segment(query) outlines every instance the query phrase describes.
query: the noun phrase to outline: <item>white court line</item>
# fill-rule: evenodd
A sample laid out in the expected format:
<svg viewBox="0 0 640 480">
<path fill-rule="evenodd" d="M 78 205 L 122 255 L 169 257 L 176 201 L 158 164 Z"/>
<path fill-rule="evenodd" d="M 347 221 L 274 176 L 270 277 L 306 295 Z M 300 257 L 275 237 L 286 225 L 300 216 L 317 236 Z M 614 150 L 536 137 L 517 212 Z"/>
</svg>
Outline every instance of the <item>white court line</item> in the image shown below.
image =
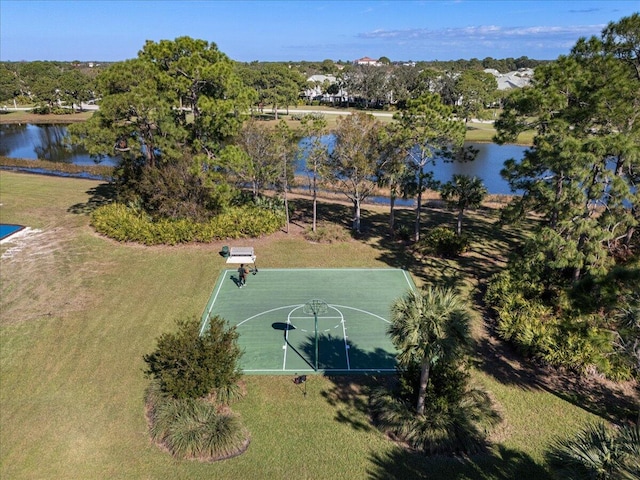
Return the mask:
<svg viewBox="0 0 640 480">
<path fill-rule="evenodd" d="M 390 321 L 381 316 L 365 310 L 353 307 L 341 305 L 329 305 L 332 307 L 336 307 L 349 309 L 361 312 L 362 313 L 375 317 L 387 323 L 391 323 Z"/>
<path fill-rule="evenodd" d="M 262 315 L 270 313 L 279 310 L 288 308 L 292 308 L 297 309 L 302 307 L 304 305 L 290 305 L 286 306 L 278 307 L 264 311 L 263 311 L 248 318 L 237 324 L 235 325 L 238 326 L 242 325 L 242 324 Z"/>
<path fill-rule="evenodd" d="M 343 331 L 343 335 L 344 345 L 346 357 L 347 366 L 347 370 L 351 370 L 350 363 L 349 349 L 348 340 L 347 336 L 345 323 L 344 316 L 340 310 L 340 313 L 342 317 L 342 318 L 341 322 Z"/>
<path fill-rule="evenodd" d="M 215 304 L 219 294 L 224 282 L 220 281 L 219 285 L 215 293 L 214 299 L 211 303 L 210 307 L 206 314 L 207 319 L 205 323 L 204 321 L 199 334 L 201 336 L 203 333 L 205 329 L 209 324 L 211 312 Z M 224 272 L 224 276 L 221 278 L 226 278 L 226 275 L 229 270 L 225 270 Z"/>
<path fill-rule="evenodd" d="M 411 279 L 408 271 L 403 269 L 402 271 L 406 281 L 412 291 L 415 289 L 415 285 L 412 281 Z"/>
</svg>

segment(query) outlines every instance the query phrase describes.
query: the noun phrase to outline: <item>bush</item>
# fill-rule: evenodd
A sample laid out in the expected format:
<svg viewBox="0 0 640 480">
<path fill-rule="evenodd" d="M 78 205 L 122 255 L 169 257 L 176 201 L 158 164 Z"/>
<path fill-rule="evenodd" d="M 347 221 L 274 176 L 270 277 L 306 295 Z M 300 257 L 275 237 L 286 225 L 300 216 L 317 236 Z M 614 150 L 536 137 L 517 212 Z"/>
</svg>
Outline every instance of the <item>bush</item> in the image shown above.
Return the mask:
<svg viewBox="0 0 640 480">
<path fill-rule="evenodd" d="M 249 435 L 240 418 L 229 413 L 219 411 L 215 404 L 203 399 L 176 399 L 165 395 L 157 382 L 153 382 L 147 390 L 146 396 L 147 416 L 149 422 L 151 438 L 177 458 L 210 461 L 226 459 L 239 455 L 247 449 L 249 442 Z"/>
<path fill-rule="evenodd" d="M 432 229 L 420 240 L 416 246 L 417 251 L 423 255 L 436 255 L 449 258 L 455 257 L 467 251 L 470 243 L 469 238 L 465 235 L 457 235 L 454 230 L 446 227 L 437 227 Z"/>
<path fill-rule="evenodd" d="M 221 398 L 228 399 L 241 374 L 236 364 L 242 353 L 237 343 L 238 334 L 234 328 L 225 328 L 226 321 L 217 316 L 210 319 L 209 328 L 201 334 L 199 322 L 195 319 L 177 322 L 178 328 L 177 333 L 165 333 L 159 337 L 156 351 L 143 357 L 147 365 L 146 375 L 156 380 L 163 394 L 178 399 L 203 397 L 221 391 Z"/>
<path fill-rule="evenodd" d="M 547 453 L 547 460 L 560 478 L 569 480 L 574 479 L 637 479 L 640 472 L 640 425 L 625 426 L 616 431 L 609 428 L 600 423 L 589 426 L 570 439 L 557 439 Z"/>
<path fill-rule="evenodd" d="M 623 354 L 614 350 L 615 344 L 612 334 L 595 314 L 589 315 L 568 307 L 558 308 L 543 302 L 543 292 L 538 285 L 534 285 L 524 274 L 520 279 L 518 273 L 508 270 L 491 277 L 484 299 L 487 304 L 495 313 L 495 321 L 496 331 L 499 337 L 512 343 L 522 355 L 539 359 L 550 365 L 567 368 L 574 371 L 584 373 L 594 368 L 612 380 L 625 380 L 631 378 L 634 372 Z"/>
<path fill-rule="evenodd" d="M 183 243 L 196 242 L 206 243 L 221 239 L 234 238 L 257 237 L 273 233 L 284 226 L 284 217 L 283 213 L 256 207 L 232 207 L 208 221 L 199 223 L 188 219 L 166 219 L 154 220 L 142 211 L 128 207 L 120 203 L 113 203 L 99 208 L 93 211 L 91 217 L 91 225 L 100 233 L 115 240 L 141 243 L 147 245 L 167 244 L 172 245 Z"/>
</svg>

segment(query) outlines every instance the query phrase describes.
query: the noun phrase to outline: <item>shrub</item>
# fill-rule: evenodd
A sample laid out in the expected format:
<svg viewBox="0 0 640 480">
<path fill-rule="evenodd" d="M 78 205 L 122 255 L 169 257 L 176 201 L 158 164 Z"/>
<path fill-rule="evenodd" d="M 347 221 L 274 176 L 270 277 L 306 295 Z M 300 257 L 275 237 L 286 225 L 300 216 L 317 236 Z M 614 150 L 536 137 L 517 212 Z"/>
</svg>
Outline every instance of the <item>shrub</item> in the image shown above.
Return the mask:
<svg viewBox="0 0 640 480">
<path fill-rule="evenodd" d="M 426 398 L 424 415 L 417 415 L 414 407 L 419 383 L 420 365 L 416 363 L 402 372 L 399 388 L 395 392 L 382 388 L 375 390 L 371 397 L 371 404 L 376 424 L 384 431 L 393 437 L 426 454 L 470 454 L 483 450 L 486 443 L 486 435 L 490 427 L 498 423 L 500 418 L 493 408 L 491 401 L 486 391 L 469 385 L 469 376 L 465 371 L 454 365 L 438 366 L 433 368 Z"/>
<path fill-rule="evenodd" d="M 466 235 L 457 235 L 452 229 L 445 227 L 437 227 L 432 229 L 420 240 L 416 246 L 417 251 L 423 255 L 436 255 L 451 258 L 459 255 L 468 250 L 470 241 Z"/>
<path fill-rule="evenodd" d="M 600 480 L 615 479 L 630 479 L 637 478 L 640 471 L 640 425 L 625 426 L 616 431 L 607 427 L 603 423 L 590 425 L 570 439 L 557 439 L 547 453 L 547 460 L 560 478 L 569 480 L 574 479 L 596 479 Z"/>
<path fill-rule="evenodd" d="M 234 328 L 225 328 L 226 322 L 217 316 L 210 319 L 209 328 L 200 334 L 199 322 L 195 319 L 177 322 L 178 328 L 177 333 L 165 333 L 159 337 L 156 350 L 144 356 L 147 367 L 145 374 L 157 381 L 162 392 L 173 398 L 198 398 L 220 391 L 226 400 L 232 391 L 229 387 L 236 384 L 241 375 L 236 364 L 242 353 L 237 343 L 238 334 Z"/>
<path fill-rule="evenodd" d="M 622 380 L 631 378 L 633 370 L 626 357 L 620 352 L 616 352 L 614 337 L 610 330 L 601 324 L 598 315 L 588 315 L 577 310 L 556 308 L 543 302 L 539 287 L 532 284 L 527 280 L 517 279 L 515 274 L 510 271 L 505 271 L 491 278 L 484 300 L 496 314 L 496 331 L 499 337 L 510 342 L 524 355 L 536 358 L 556 367 L 563 367 L 579 372 L 584 373 L 594 368 L 611 379 Z"/>
<path fill-rule="evenodd" d="M 177 458 L 210 461 L 220 460 L 239 455 L 245 451 L 249 443 L 249 435 L 240 418 L 233 414 L 221 412 L 212 402 L 202 399 L 176 399 L 165 395 L 157 382 L 152 382 L 146 393 L 147 416 L 149 421 L 151 438 Z"/>
<path fill-rule="evenodd" d="M 208 221 L 199 223 L 188 219 L 166 219 L 154 220 L 140 209 L 130 208 L 118 202 L 100 207 L 91 213 L 91 224 L 98 232 L 118 241 L 138 242 L 147 245 L 167 244 L 172 245 L 191 242 L 201 242 L 205 243 L 228 238 L 234 238 L 257 237 L 273 233 L 284 225 L 284 215 L 279 211 L 249 206 L 245 207 L 232 207 Z"/>
</svg>

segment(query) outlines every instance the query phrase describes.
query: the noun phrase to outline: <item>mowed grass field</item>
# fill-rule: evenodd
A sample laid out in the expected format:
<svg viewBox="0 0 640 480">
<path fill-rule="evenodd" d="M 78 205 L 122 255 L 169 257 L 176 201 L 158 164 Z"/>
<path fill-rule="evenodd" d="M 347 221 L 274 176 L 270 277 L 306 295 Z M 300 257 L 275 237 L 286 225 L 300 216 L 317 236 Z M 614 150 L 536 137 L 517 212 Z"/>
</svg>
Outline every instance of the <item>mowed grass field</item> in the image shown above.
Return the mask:
<svg viewBox="0 0 640 480">
<path fill-rule="evenodd" d="M 309 376 L 306 397 L 290 376 L 244 376 L 246 397 L 232 406 L 252 434 L 248 452 L 236 458 L 211 464 L 175 460 L 149 441 L 143 399 L 147 381 L 142 356 L 152 350 L 159 334 L 175 329 L 175 319 L 201 316 L 218 275 L 226 267 L 218 253 L 223 244 L 154 247 L 120 244 L 98 236 L 89 225 L 88 213 L 105 189 L 99 182 L 0 171 L 0 222 L 26 225 L 37 230 L 15 244 L 2 244 L 0 316 L 0 479 L 351 479 L 540 479 L 549 478 L 543 463 L 543 451 L 556 435 L 567 436 L 597 417 L 561 395 L 518 378 L 517 364 L 505 362 L 498 376 L 479 355 L 473 378 L 490 390 L 505 420 L 492 435 L 494 443 L 487 454 L 466 459 L 428 458 L 406 452 L 369 425 L 366 391 L 385 378 L 357 376 L 341 377 Z M 255 246 L 262 267 L 281 268 L 323 267 L 328 268 L 407 268 L 418 286 L 429 283 L 461 286 L 472 301 L 478 298 L 478 285 L 504 262 L 504 255 L 522 233 L 496 230 L 497 211 L 482 210 L 471 215 L 465 224 L 478 235 L 471 252 L 458 262 L 430 259 L 419 262 L 407 254 L 401 245 L 381 235 L 387 220 L 386 207 L 367 207 L 363 214 L 364 238 L 333 244 L 311 244 L 294 232 L 245 242 Z M 348 225 L 349 207 L 320 204 L 319 215 Z M 445 212 L 426 211 L 425 225 L 453 220 L 453 215 Z M 487 342 L 482 315 L 476 310 L 474 332 L 479 345 Z M 399 219 L 410 219 L 411 211 L 399 212 Z M 299 214 L 293 219 L 300 227 L 305 219 Z"/>
</svg>

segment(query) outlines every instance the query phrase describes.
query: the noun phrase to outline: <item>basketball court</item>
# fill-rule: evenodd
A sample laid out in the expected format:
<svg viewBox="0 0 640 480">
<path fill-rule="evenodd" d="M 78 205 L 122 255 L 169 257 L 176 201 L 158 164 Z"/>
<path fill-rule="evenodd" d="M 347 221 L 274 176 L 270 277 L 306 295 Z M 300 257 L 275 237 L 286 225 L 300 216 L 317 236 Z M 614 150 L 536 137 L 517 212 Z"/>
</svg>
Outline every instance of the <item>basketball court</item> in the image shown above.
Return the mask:
<svg viewBox="0 0 640 480">
<path fill-rule="evenodd" d="M 201 333 L 208 327 L 209 318 L 218 315 L 237 328 L 240 346 L 244 353 L 239 364 L 245 374 L 295 374 L 321 372 L 332 374 L 345 373 L 389 373 L 395 371 L 395 350 L 386 332 L 389 325 L 390 308 L 393 302 L 415 286 L 407 271 L 396 269 L 261 269 L 249 275 L 244 288 L 238 288 L 238 270 L 230 268 L 222 272 L 217 280 L 202 317 Z"/>
</svg>

